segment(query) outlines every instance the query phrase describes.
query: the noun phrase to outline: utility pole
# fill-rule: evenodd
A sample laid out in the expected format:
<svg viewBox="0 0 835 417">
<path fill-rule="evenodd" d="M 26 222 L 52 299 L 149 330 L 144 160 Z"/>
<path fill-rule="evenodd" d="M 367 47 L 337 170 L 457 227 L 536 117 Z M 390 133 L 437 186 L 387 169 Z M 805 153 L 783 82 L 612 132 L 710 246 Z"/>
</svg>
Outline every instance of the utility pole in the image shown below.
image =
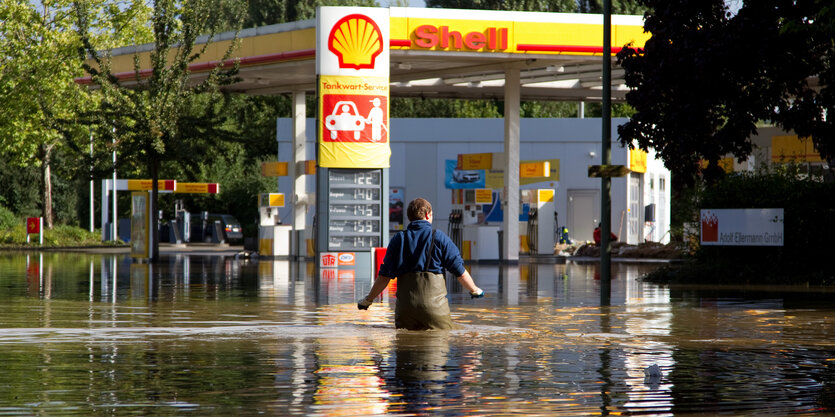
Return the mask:
<svg viewBox="0 0 835 417">
<path fill-rule="evenodd" d="M 611 0 L 603 0 L 603 32 L 602 89 L 602 141 L 601 164 L 605 166 L 611 166 L 611 10 Z M 611 229 L 611 177 L 605 174 L 601 179 L 601 219 L 600 274 L 601 305 L 609 305 L 611 301 L 611 241 L 610 237 Z"/>
</svg>

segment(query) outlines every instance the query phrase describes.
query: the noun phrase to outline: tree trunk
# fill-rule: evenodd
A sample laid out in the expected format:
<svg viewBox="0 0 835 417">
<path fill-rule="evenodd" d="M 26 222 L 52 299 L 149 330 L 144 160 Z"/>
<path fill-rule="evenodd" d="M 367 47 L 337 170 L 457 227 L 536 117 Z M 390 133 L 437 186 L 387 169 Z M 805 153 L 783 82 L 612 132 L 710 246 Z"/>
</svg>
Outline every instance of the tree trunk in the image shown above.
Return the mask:
<svg viewBox="0 0 835 417">
<path fill-rule="evenodd" d="M 51 151 L 54 145 L 45 145 L 42 149 L 42 175 L 43 197 L 43 205 L 42 214 L 44 218 L 45 227 L 49 229 L 53 228 L 52 194 L 51 173 Z"/>
</svg>

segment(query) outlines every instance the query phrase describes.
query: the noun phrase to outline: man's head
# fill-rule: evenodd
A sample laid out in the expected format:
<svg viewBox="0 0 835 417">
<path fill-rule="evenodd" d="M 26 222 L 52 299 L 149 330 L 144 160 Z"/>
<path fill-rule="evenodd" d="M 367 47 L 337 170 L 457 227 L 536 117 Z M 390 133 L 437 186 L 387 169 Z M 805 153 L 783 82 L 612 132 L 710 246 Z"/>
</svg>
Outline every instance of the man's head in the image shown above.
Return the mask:
<svg viewBox="0 0 835 417">
<path fill-rule="evenodd" d="M 430 203 L 426 200 L 422 198 L 418 198 L 411 201 L 407 209 L 407 216 L 410 221 L 423 220 L 427 220 L 427 216 L 432 213 L 432 208 Z"/>
</svg>

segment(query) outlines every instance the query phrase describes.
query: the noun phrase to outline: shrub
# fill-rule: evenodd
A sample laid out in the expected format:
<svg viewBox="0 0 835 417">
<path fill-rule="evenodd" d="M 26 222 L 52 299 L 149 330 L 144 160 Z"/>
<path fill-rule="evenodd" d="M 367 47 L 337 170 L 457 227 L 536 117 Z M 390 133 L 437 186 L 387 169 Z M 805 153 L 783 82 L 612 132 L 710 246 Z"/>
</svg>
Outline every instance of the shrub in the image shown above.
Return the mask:
<svg viewBox="0 0 835 417">
<path fill-rule="evenodd" d="M 4 206 L 0 205 L 0 229 L 11 229 L 16 226 L 21 224 L 22 220 L 16 216 L 13 212 Z"/>
<path fill-rule="evenodd" d="M 829 258 L 835 248 L 832 232 L 835 228 L 835 183 L 824 183 L 800 176 L 790 169 L 734 174 L 715 184 L 704 189 L 699 199 L 699 208 L 784 208 L 784 247 L 743 246 L 701 246 L 696 252 L 694 262 L 679 267 L 673 266 L 659 272 L 652 280 L 709 283 L 763 283 L 784 284 L 793 283 L 824 284 L 835 283 L 835 273 L 829 265 Z"/>
</svg>

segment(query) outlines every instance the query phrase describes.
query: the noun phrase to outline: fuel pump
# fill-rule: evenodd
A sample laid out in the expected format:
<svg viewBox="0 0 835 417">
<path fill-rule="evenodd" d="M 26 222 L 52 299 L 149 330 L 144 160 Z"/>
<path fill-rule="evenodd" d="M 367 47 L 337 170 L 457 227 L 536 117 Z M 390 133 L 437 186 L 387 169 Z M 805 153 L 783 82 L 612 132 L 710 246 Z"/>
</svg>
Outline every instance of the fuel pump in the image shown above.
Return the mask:
<svg viewBox="0 0 835 417">
<path fill-rule="evenodd" d="M 262 256 L 290 256 L 290 236 L 292 229 L 292 225 L 282 225 L 279 214 L 279 208 L 284 206 L 284 194 L 280 193 L 267 193 L 259 195 L 259 254 Z"/>
<path fill-rule="evenodd" d="M 449 216 L 448 229 L 448 234 L 453 242 L 460 250 L 462 243 L 462 218 L 463 214 L 461 209 L 452 209 Z"/>
<path fill-rule="evenodd" d="M 529 208 L 528 221 L 527 234 L 528 246 L 531 254 L 535 254 L 538 253 L 537 246 L 538 248 L 538 212 L 537 207 L 533 206 Z"/>
<path fill-rule="evenodd" d="M 519 230 L 526 230 L 526 235 L 523 240 L 527 243 L 528 251 L 531 255 L 553 255 L 556 241 L 557 221 L 554 202 L 555 191 L 552 189 L 531 189 L 529 190 L 521 190 L 520 202 L 523 202 L 523 207 L 528 207 L 526 224 Z"/>
<path fill-rule="evenodd" d="M 189 242 L 190 237 L 191 217 L 189 212 L 185 208 L 183 200 L 175 200 L 175 218 L 174 225 L 170 227 L 171 235 L 169 241 L 179 244 L 185 242 Z"/>
</svg>

